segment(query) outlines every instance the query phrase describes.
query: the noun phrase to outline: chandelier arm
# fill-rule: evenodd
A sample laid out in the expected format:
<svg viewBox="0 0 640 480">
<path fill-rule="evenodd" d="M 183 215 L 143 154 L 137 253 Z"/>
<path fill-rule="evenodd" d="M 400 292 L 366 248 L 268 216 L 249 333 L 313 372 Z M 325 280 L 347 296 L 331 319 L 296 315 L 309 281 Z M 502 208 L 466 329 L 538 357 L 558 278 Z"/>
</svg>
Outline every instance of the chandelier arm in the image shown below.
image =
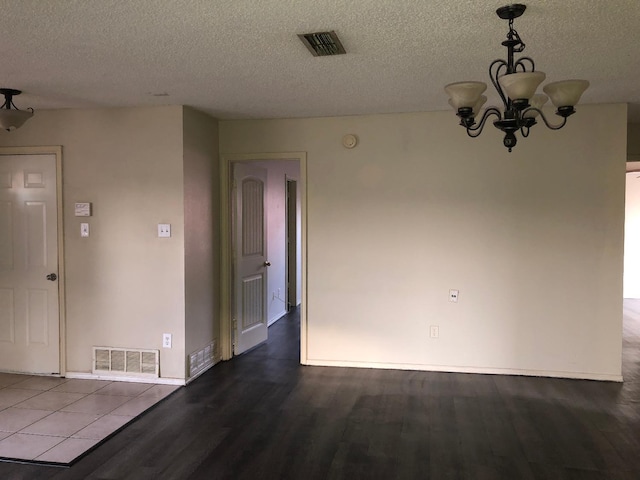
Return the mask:
<svg viewBox="0 0 640 480">
<path fill-rule="evenodd" d="M 535 71 L 535 64 L 532 58 L 528 57 L 520 57 L 514 64 L 514 71 L 516 71 L 518 66 L 520 66 L 521 67 L 523 72 L 527 72 L 524 61 L 528 61 L 530 63 L 531 69 L 530 71 L 533 72 Z"/>
<path fill-rule="evenodd" d="M 501 88 L 498 81 L 498 77 L 500 76 L 501 69 L 508 69 L 508 65 L 507 62 L 501 59 L 496 59 L 490 64 L 489 71 L 489 75 L 492 83 L 494 87 L 500 96 L 506 109 L 508 105 L 507 98 Z M 498 65 L 494 73 L 494 66 Z"/>
<path fill-rule="evenodd" d="M 550 123 L 549 122 L 544 114 L 540 109 L 533 107 L 529 107 L 522 112 L 522 117 L 526 113 L 530 111 L 534 111 L 538 112 L 543 121 L 548 128 L 552 130 L 558 130 L 562 128 L 566 124 L 567 120 L 568 117 L 563 117 L 563 119 L 561 123 L 557 125 L 554 125 Z"/>
<path fill-rule="evenodd" d="M 530 128 L 531 127 L 522 126 L 520 130 L 522 136 L 525 138 L 529 136 Z"/>
<path fill-rule="evenodd" d="M 466 127 L 466 129 L 468 136 L 474 138 L 480 135 L 484 127 L 489 116 L 494 115 L 501 119 L 501 112 L 495 107 L 490 107 L 485 110 L 479 123 L 477 123 L 475 127 Z"/>
</svg>

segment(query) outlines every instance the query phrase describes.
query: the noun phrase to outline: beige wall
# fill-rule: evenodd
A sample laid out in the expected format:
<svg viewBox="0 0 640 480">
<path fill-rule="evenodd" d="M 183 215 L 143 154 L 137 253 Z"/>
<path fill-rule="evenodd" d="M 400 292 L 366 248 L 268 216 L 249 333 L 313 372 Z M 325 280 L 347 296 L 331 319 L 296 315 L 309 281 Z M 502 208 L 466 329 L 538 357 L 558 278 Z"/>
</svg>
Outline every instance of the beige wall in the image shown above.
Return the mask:
<svg viewBox="0 0 640 480">
<path fill-rule="evenodd" d="M 0 136 L 0 146 L 63 145 L 63 174 L 66 307 L 67 351 L 67 372 L 91 372 L 92 345 L 160 349 L 161 377 L 183 379 L 185 370 L 185 269 L 183 185 L 183 107 L 172 107 L 39 111 L 22 129 Z M 89 218 L 91 233 L 90 238 L 80 238 L 79 226 L 81 218 L 74 216 L 74 202 L 93 202 L 93 216 Z M 157 239 L 157 223 L 171 223 L 173 236 L 169 239 Z M 162 336 L 165 332 L 173 334 L 173 349 L 161 349 Z"/>
<path fill-rule="evenodd" d="M 219 181 L 218 132 L 217 121 L 207 115 L 190 108 L 184 108 L 184 198 L 185 272 L 185 304 L 186 352 L 187 356 L 202 349 L 213 341 L 219 347 L 220 271 L 220 227 L 219 212 L 220 208 Z"/>
<path fill-rule="evenodd" d="M 625 105 L 583 105 L 562 131 L 554 132 L 539 126 L 509 154 L 491 125 L 479 139 L 469 139 L 449 112 L 330 118 L 255 121 L 224 121 L 220 123 L 220 153 L 307 151 L 308 299 L 308 350 L 305 356 L 309 364 L 517 373 L 607 379 L 620 379 L 626 111 Z M 358 135 L 361 143 L 353 150 L 342 148 L 341 137 L 349 132 Z M 448 302 L 449 288 L 460 289 L 459 303 Z M 429 339 L 429 326 L 439 325 L 440 338 Z"/>
</svg>

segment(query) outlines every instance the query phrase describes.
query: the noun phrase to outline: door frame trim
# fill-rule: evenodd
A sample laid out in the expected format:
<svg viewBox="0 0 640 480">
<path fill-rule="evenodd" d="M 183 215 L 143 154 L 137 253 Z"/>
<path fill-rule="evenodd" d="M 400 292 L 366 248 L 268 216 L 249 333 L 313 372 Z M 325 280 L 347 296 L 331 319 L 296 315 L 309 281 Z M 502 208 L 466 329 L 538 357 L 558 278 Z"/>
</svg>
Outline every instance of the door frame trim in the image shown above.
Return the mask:
<svg viewBox="0 0 640 480">
<path fill-rule="evenodd" d="M 44 155 L 42 154 L 54 155 L 56 160 L 56 197 L 57 219 L 58 288 L 59 334 L 59 375 L 63 377 L 66 373 L 66 301 L 65 278 L 64 243 L 64 222 L 63 199 L 62 156 L 62 146 L 33 146 L 31 147 L 0 147 L 0 155 Z"/>
<path fill-rule="evenodd" d="M 306 259 L 307 235 L 307 194 L 306 188 L 307 166 L 307 152 L 285 152 L 276 153 L 222 154 L 220 164 L 220 210 L 221 244 L 220 287 L 221 291 L 220 304 L 220 334 L 221 360 L 228 360 L 233 357 L 232 340 L 232 294 L 233 290 L 232 273 L 233 260 L 232 255 L 232 203 L 231 199 L 232 189 L 231 164 L 238 162 L 250 162 L 276 160 L 298 160 L 300 167 L 300 177 L 301 227 L 301 289 L 300 334 L 300 360 L 303 365 L 307 360 L 307 263 Z"/>
</svg>

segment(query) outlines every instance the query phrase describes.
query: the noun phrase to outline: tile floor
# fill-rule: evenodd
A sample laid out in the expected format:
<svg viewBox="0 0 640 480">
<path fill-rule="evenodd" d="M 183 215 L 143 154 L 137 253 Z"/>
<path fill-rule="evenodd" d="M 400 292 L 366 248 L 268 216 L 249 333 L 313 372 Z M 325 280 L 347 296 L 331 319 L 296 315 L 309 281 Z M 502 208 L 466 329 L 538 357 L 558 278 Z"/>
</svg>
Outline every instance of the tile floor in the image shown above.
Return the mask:
<svg viewBox="0 0 640 480">
<path fill-rule="evenodd" d="M 136 383 L 45 377 L 0 373 L 0 460 L 22 460 L 51 463 L 68 464 L 142 413 L 176 390 L 179 386 Z"/>
</svg>

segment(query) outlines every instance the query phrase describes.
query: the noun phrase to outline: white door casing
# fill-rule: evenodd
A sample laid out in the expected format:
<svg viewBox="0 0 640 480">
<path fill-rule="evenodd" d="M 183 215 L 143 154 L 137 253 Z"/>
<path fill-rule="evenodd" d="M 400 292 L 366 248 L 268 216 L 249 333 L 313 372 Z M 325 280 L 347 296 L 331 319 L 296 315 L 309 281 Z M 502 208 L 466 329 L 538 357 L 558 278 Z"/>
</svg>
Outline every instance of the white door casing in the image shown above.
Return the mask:
<svg viewBox="0 0 640 480">
<path fill-rule="evenodd" d="M 240 354 L 267 340 L 268 336 L 267 313 L 267 272 L 269 264 L 266 255 L 265 186 L 266 188 L 267 170 L 247 163 L 234 163 L 233 167 L 234 205 L 234 232 L 233 241 L 234 263 L 234 309 L 235 337 L 234 354 Z"/>
<path fill-rule="evenodd" d="M 60 373 L 60 340 L 58 244 L 58 208 L 57 159 L 55 154 L 0 155 L 0 370 L 29 373 L 50 374 Z"/>
</svg>

